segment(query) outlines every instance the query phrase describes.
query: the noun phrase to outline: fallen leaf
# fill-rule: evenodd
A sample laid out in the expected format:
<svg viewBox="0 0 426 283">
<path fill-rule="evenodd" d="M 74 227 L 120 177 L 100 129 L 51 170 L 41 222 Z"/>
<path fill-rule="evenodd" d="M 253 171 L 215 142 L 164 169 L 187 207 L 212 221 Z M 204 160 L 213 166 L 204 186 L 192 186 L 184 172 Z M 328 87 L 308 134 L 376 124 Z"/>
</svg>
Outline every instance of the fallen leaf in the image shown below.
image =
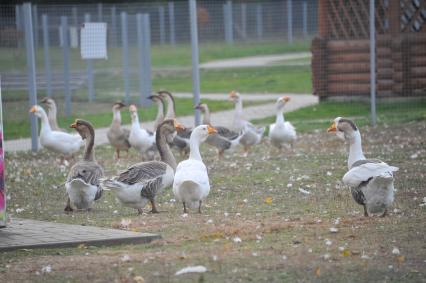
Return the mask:
<svg viewBox="0 0 426 283">
<path fill-rule="evenodd" d="M 266 197 L 265 199 L 265 203 L 270 205 L 270 203 L 271 205 L 273 201 L 272 197 Z"/>
<path fill-rule="evenodd" d="M 320 277 L 321 273 L 321 271 L 320 267 L 317 267 L 315 271 L 315 275 L 318 277 Z"/>
<path fill-rule="evenodd" d="M 87 246 L 83 243 L 79 245 L 78 244 L 78 249 L 87 249 Z"/>
<path fill-rule="evenodd" d="M 144 283 L 145 281 L 143 277 L 141 276 L 136 276 L 132 279 L 137 283 Z"/>
<path fill-rule="evenodd" d="M 397 259 L 398 263 L 401 264 L 405 262 L 405 256 L 398 256 Z"/>
<path fill-rule="evenodd" d="M 348 249 L 344 249 L 342 253 L 342 256 L 347 257 L 351 255 L 351 253 Z"/>
</svg>

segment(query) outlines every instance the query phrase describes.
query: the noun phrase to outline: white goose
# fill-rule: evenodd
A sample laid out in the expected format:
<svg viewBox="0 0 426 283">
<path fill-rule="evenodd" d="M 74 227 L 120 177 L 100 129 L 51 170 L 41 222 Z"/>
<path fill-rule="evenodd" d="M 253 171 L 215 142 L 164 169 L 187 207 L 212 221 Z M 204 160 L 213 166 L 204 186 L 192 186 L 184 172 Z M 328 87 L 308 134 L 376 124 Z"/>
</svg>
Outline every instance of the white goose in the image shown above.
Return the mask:
<svg viewBox="0 0 426 283">
<path fill-rule="evenodd" d="M 354 122 L 348 119 L 337 117 L 327 131 L 336 133 L 339 138 L 349 143 L 348 167 L 349 171 L 344 175 L 342 180 L 344 184 L 349 186 L 353 197 L 356 202 L 364 207 L 364 214 L 366 217 L 370 214 L 382 213 L 382 217 L 387 214 L 387 209 L 392 203 L 394 199 L 394 181 L 393 174 L 398 168 L 387 164 L 377 159 L 366 159 L 363 153 L 360 133 Z"/>
<path fill-rule="evenodd" d="M 95 133 L 92 125 L 88 122 L 83 120 L 77 119 L 70 127 L 75 129 L 86 142 L 85 150 L 83 158 L 71 167 L 65 186 L 68 197 L 67 205 L 64 210 L 67 212 L 73 211 L 72 204 L 78 209 L 84 209 L 91 210 L 94 201 L 100 199 L 103 191 L 100 185 L 100 179 L 103 175 L 103 168 L 96 162 L 94 152 L 94 145 Z"/>
<path fill-rule="evenodd" d="M 283 145 L 289 144 L 292 146 L 297 137 L 295 129 L 293 125 L 289 121 L 285 121 L 283 113 L 285 104 L 291 99 L 286 96 L 284 96 L 277 99 L 276 106 L 276 122 L 270 125 L 269 130 L 269 137 L 272 145 L 280 149 L 284 146 Z"/>
<path fill-rule="evenodd" d="M 244 132 L 239 134 L 225 127 L 221 126 L 215 126 L 217 133 L 207 136 L 206 143 L 210 145 L 215 147 L 218 151 L 218 159 L 222 158 L 225 152 L 231 152 L 235 150 L 236 146 L 240 144 L 240 140 L 243 136 Z M 201 110 L 204 114 L 202 123 L 206 125 L 210 125 L 210 114 L 209 110 L 208 105 L 204 103 L 200 103 L 194 108 Z"/>
<path fill-rule="evenodd" d="M 200 125 L 193 129 L 190 139 L 190 152 L 189 159 L 180 162 L 177 167 L 173 183 L 173 191 L 177 200 L 183 202 L 184 213 L 187 213 L 187 204 L 190 208 L 194 208 L 198 206 L 198 212 L 201 213 L 202 200 L 208 196 L 210 190 L 209 177 L 208 179 L 207 169 L 201 158 L 199 147 L 201 143 L 205 141 L 210 134 L 217 133 L 216 129 L 208 125 Z"/>
<path fill-rule="evenodd" d="M 142 128 L 140 124 L 136 105 L 130 105 L 129 109 L 131 117 L 131 128 L 129 137 L 129 141 L 130 145 L 142 154 L 144 160 L 153 160 L 155 156 L 156 151 L 155 136 L 152 132 L 147 131 L 147 130 Z"/>
<path fill-rule="evenodd" d="M 257 128 L 251 123 L 243 118 L 243 103 L 241 95 L 235 91 L 231 91 L 229 94 L 230 99 L 235 105 L 234 119 L 233 124 L 234 130 L 239 132 L 244 130 L 244 134 L 240 141 L 240 142 L 244 147 L 244 155 L 247 156 L 248 152 L 252 146 L 257 144 L 261 142 L 265 129 L 265 127 L 261 127 Z"/>
<path fill-rule="evenodd" d="M 40 140 L 40 144 L 45 148 L 56 153 L 62 154 L 66 157 L 72 157 L 73 154 L 79 151 L 80 147 L 85 144 L 84 143 L 80 135 L 75 135 L 63 132 L 57 131 L 53 131 L 50 126 L 47 115 L 45 111 L 42 107 L 38 105 L 34 105 L 30 110 L 30 112 L 35 114 L 41 121 Z"/>
<path fill-rule="evenodd" d="M 57 107 L 55 102 L 52 98 L 46 97 L 41 100 L 42 101 L 40 102 L 47 106 L 47 114 L 50 126 L 53 131 L 59 131 L 66 132 L 66 130 L 59 127 L 57 121 Z"/>
<path fill-rule="evenodd" d="M 151 161 L 138 163 L 131 166 L 117 177 L 103 181 L 103 186 L 111 189 L 115 191 L 117 197 L 125 207 L 126 206 L 137 209 L 141 215 L 145 206 L 150 201 L 152 208 L 151 213 L 158 213 L 155 203 L 155 198 L 163 189 L 173 184 L 174 172 L 176 169 L 176 162 L 168 144 L 172 142 L 173 138 L 176 134 L 176 128 L 183 127 L 174 120 L 169 119 L 160 124 L 156 132 L 156 143 L 161 157 L 161 161 Z"/>
</svg>

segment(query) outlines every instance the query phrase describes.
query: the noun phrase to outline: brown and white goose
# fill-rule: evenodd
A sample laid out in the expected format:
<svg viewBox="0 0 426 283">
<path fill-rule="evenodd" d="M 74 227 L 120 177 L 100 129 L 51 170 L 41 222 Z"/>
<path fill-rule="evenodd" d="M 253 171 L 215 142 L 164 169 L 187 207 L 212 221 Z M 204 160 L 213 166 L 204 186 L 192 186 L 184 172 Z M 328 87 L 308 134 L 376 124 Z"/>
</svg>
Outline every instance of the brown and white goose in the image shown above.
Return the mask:
<svg viewBox="0 0 426 283">
<path fill-rule="evenodd" d="M 155 198 L 163 189 L 172 185 L 176 168 L 176 161 L 170 149 L 168 143 L 172 142 L 173 138 L 176 134 L 176 128 L 181 128 L 182 126 L 174 120 L 169 119 L 162 122 L 157 129 L 156 134 L 156 142 L 161 159 L 161 161 L 151 161 L 138 163 L 131 166 L 117 177 L 108 180 L 104 180 L 103 186 L 111 189 L 115 191 L 117 197 L 125 207 L 126 206 L 137 209 L 140 215 L 147 203 L 150 202 L 152 207 L 151 213 L 158 213 L 155 203 Z"/>
<path fill-rule="evenodd" d="M 239 135 L 238 133 L 231 130 L 225 127 L 221 126 L 214 126 L 218 133 L 214 133 L 208 136 L 206 140 L 206 143 L 217 148 L 218 152 L 218 158 L 222 158 L 225 151 L 233 151 L 239 143 L 241 138 L 244 134 L 244 131 Z M 204 113 L 202 124 L 207 125 L 211 125 L 210 118 L 210 114 L 209 110 L 208 105 L 204 103 L 199 103 L 195 108 L 200 110 Z"/>
<path fill-rule="evenodd" d="M 344 175 L 342 180 L 345 185 L 349 186 L 353 197 L 356 202 L 364 207 L 364 214 L 367 218 L 371 214 L 381 213 L 383 217 L 387 214 L 387 210 L 394 200 L 394 181 L 393 172 L 398 171 L 397 167 L 391 166 L 377 159 L 366 159 L 363 153 L 360 133 L 358 128 L 353 121 L 341 117 L 337 117 L 327 131 L 329 132 L 336 133 L 339 138 L 349 143 L 349 154 L 347 163 L 349 171 Z"/>
<path fill-rule="evenodd" d="M 100 185 L 100 178 L 104 175 L 103 168 L 95 161 L 94 145 L 95 133 L 92 125 L 88 121 L 77 119 L 74 123 L 70 125 L 70 128 L 74 128 L 86 142 L 84 155 L 82 159 L 72 166 L 68 175 L 65 185 L 66 191 L 68 195 L 68 199 L 67 204 L 64 210 L 67 212 L 73 211 L 71 204 L 78 209 L 84 209 L 91 210 L 94 201 L 100 199 L 103 191 Z"/>
<path fill-rule="evenodd" d="M 164 120 L 165 119 L 164 112 L 165 107 L 163 99 L 158 95 L 154 95 L 147 97 L 157 104 L 157 113 L 156 118 L 154 122 L 154 130 L 155 132 L 158 127 Z"/>
<path fill-rule="evenodd" d="M 59 131 L 66 132 L 66 130 L 62 128 L 59 127 L 57 121 L 57 106 L 53 98 L 45 97 L 40 102 L 46 106 L 48 111 L 47 112 L 48 120 L 52 130 L 55 131 Z"/>
<path fill-rule="evenodd" d="M 117 160 L 120 158 L 120 150 L 128 151 L 131 146 L 129 140 L 130 130 L 122 127 L 121 124 L 121 109 L 126 106 L 126 105 L 121 102 L 115 102 L 112 107 L 113 117 L 112 122 L 109 129 L 107 133 L 107 137 L 111 145 L 115 148 Z"/>
<path fill-rule="evenodd" d="M 180 129 L 178 130 L 176 136 L 173 141 L 172 145 L 178 148 L 180 152 L 181 155 L 184 156 L 188 155 L 190 149 L 189 148 L 189 141 L 192 129 L 188 128 L 184 127 L 186 128 Z M 167 110 L 166 114 L 165 119 L 176 119 L 176 110 L 175 101 L 173 95 L 169 92 L 164 90 L 158 92 L 158 95 L 166 101 L 167 105 Z"/>
</svg>

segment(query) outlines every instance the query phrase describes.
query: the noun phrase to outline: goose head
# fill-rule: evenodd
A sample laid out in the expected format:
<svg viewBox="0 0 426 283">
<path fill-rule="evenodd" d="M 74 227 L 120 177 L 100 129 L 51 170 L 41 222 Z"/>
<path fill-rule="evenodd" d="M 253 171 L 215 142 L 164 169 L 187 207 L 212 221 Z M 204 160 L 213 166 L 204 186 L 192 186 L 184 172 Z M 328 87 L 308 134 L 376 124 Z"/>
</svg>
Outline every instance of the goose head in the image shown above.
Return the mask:
<svg viewBox="0 0 426 283">
<path fill-rule="evenodd" d="M 76 119 L 75 122 L 70 125 L 70 128 L 72 128 L 76 130 L 80 135 L 83 138 L 81 139 L 86 139 L 90 136 L 91 137 L 93 137 L 94 133 L 94 130 L 92 125 L 90 122 L 80 119 Z"/>
<path fill-rule="evenodd" d="M 161 102 L 163 101 L 161 96 L 159 95 L 150 95 L 152 96 L 148 96 L 148 100 L 149 99 L 155 102 Z"/>
<path fill-rule="evenodd" d="M 241 98 L 240 94 L 236 91 L 231 91 L 228 95 L 230 100 L 235 103 L 239 102 Z"/>
<path fill-rule="evenodd" d="M 165 99 L 169 98 L 173 99 L 173 98 L 172 94 L 168 91 L 164 90 L 162 90 L 157 93 L 160 98 Z"/>
<path fill-rule="evenodd" d="M 45 105 L 49 109 L 51 109 L 56 106 L 55 102 L 52 98 L 46 97 L 45 97 L 39 102 Z"/>
<path fill-rule="evenodd" d="M 167 143 L 172 143 L 174 138 L 176 135 L 176 131 L 180 129 L 184 129 L 183 125 L 180 124 L 180 123 L 173 119 L 168 119 L 164 121 L 158 126 L 156 135 L 159 136 L 164 136 L 166 139 Z"/>
<path fill-rule="evenodd" d="M 282 109 L 285 105 L 290 99 L 288 96 L 283 96 L 278 98 L 276 104 L 277 110 L 278 110 Z"/>
<path fill-rule="evenodd" d="M 38 105 L 34 105 L 34 107 L 33 105 L 29 111 L 31 113 L 32 113 L 39 118 L 42 118 L 44 113 L 44 115 L 46 115 L 45 111 L 42 107 Z"/>
<path fill-rule="evenodd" d="M 199 125 L 193 129 L 191 135 L 191 139 L 194 138 L 195 138 L 201 142 L 204 142 L 207 138 L 208 136 L 212 134 L 217 133 L 217 130 L 213 127 L 210 125 Z"/>
<path fill-rule="evenodd" d="M 114 103 L 113 102 L 112 108 L 113 112 L 118 111 L 120 111 L 123 107 L 127 106 L 123 103 L 124 102 L 118 101 Z"/>
<path fill-rule="evenodd" d="M 357 127 L 353 121 L 352 120 L 340 117 L 337 117 L 333 122 L 331 126 L 327 129 L 327 132 L 332 133 L 336 133 L 336 134 L 340 139 L 345 141 L 349 141 L 354 140 L 355 136 L 359 135 L 359 131 Z"/>
<path fill-rule="evenodd" d="M 200 103 L 193 108 L 196 109 L 197 109 L 204 112 L 205 110 L 206 112 L 207 106 L 205 103 Z"/>
<path fill-rule="evenodd" d="M 129 106 L 129 110 L 131 117 L 132 122 L 136 121 L 137 117 L 138 119 L 137 114 L 138 116 L 137 108 L 136 106 L 132 104 L 132 105 Z"/>
</svg>

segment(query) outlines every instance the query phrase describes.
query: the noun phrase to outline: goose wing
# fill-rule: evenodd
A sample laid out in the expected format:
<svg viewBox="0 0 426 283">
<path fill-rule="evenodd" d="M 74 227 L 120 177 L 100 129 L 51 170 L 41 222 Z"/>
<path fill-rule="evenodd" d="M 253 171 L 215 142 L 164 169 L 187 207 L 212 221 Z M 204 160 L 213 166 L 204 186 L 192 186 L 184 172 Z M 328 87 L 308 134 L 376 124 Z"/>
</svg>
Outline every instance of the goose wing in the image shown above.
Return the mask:
<svg viewBox="0 0 426 283">
<path fill-rule="evenodd" d="M 120 174 L 116 180 L 126 184 L 133 184 L 137 183 L 146 182 L 159 176 L 163 175 L 166 171 L 167 167 L 166 163 L 157 161 L 152 161 L 148 162 L 143 162 L 135 164 L 131 166 L 126 170 L 120 173 Z"/>
<path fill-rule="evenodd" d="M 219 135 L 226 138 L 230 140 L 232 140 L 238 137 L 239 135 L 238 133 L 231 130 L 225 127 L 221 126 L 216 126 L 218 127 L 215 127 Z"/>
<path fill-rule="evenodd" d="M 363 182 L 365 182 L 372 178 L 379 176 L 386 173 L 391 174 L 399 169 L 399 167 L 391 166 L 377 159 L 367 159 L 365 160 L 360 160 L 354 163 L 349 171 L 344 175 L 342 179 L 343 183 L 351 187 L 357 187 Z"/>
</svg>

